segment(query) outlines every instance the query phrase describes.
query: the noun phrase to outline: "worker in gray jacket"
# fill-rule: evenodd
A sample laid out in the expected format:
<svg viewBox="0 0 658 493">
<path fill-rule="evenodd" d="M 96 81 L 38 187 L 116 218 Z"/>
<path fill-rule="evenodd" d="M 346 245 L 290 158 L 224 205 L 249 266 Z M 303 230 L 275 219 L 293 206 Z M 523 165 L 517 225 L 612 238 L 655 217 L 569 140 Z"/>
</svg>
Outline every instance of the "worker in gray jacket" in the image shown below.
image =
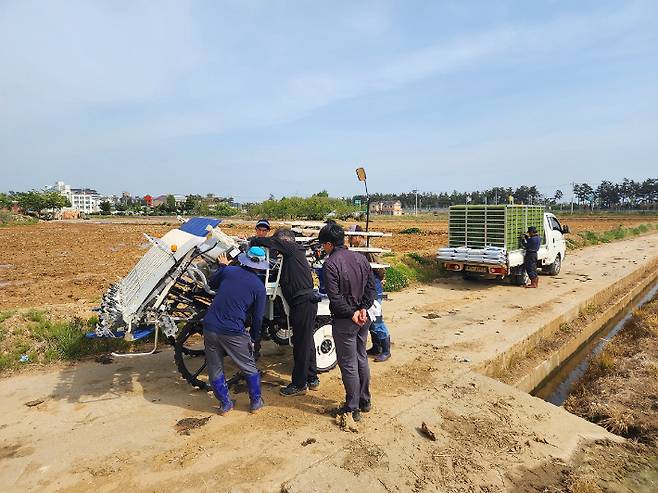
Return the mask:
<svg viewBox="0 0 658 493">
<path fill-rule="evenodd" d="M 369 388 L 370 375 L 366 347 L 371 321 L 366 311 L 372 306 L 376 297 L 375 283 L 371 267 L 367 259 L 361 254 L 347 250 L 344 245 L 344 229 L 335 223 L 326 225 L 319 231 L 319 241 L 328 255 L 323 266 L 323 271 L 326 292 L 330 302 L 330 310 L 333 318 L 332 329 L 339 367 L 346 393 L 345 406 L 340 410 L 340 414 L 351 413 L 355 421 L 361 420 L 360 412 L 368 412 L 371 408 L 371 398 Z"/>
</svg>

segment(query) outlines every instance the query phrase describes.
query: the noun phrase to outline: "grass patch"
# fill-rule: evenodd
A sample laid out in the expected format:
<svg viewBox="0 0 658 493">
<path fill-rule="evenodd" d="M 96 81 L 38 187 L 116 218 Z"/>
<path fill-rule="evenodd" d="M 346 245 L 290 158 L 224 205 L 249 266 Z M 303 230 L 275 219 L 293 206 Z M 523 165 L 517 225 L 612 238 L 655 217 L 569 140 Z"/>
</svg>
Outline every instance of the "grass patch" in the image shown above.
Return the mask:
<svg viewBox="0 0 658 493">
<path fill-rule="evenodd" d="M 409 277 L 397 268 L 392 266 L 387 269 L 386 275 L 386 279 L 384 287 L 385 291 L 390 292 L 400 291 L 409 285 Z"/>
<path fill-rule="evenodd" d="M 601 244 L 641 235 L 654 229 L 658 229 L 658 224 L 641 224 L 636 227 L 627 227 L 620 225 L 611 230 L 600 232 L 586 231 L 578 232 L 575 237 L 567 238 L 567 245 L 571 248 L 580 248 L 585 246 Z"/>
<path fill-rule="evenodd" d="M 414 252 L 402 255 L 391 255 L 386 260 L 392 265 L 387 271 L 385 287 L 385 291 L 398 291 L 406 287 L 412 282 L 430 283 L 435 280 L 445 276 L 446 274 L 442 267 L 433 255 L 427 256 Z"/>
<path fill-rule="evenodd" d="M 0 227 L 6 227 L 18 225 L 25 225 L 36 224 L 39 220 L 26 216 L 18 215 L 6 210 L 0 210 Z"/>
<path fill-rule="evenodd" d="M 421 232 L 421 230 L 419 228 L 415 227 L 411 227 L 400 231 L 400 234 L 420 234 Z"/>
<path fill-rule="evenodd" d="M 127 350 L 128 344 L 122 339 L 86 339 L 86 333 L 92 331 L 98 321 L 96 315 L 84 321 L 80 318 L 74 318 L 70 320 L 53 320 L 43 311 L 31 309 L 16 317 L 19 324 L 0 332 L 0 371 L 12 369 L 28 364 L 41 364 L 56 361 L 72 361 L 91 355 L 116 350 Z M 2 312 L 5 321 L 16 313 Z M 27 357 L 27 361 L 20 360 Z"/>
<path fill-rule="evenodd" d="M 0 312 L 0 323 L 4 322 L 6 320 L 11 317 L 15 314 L 15 310 L 8 310 Z"/>
<path fill-rule="evenodd" d="M 46 316 L 45 312 L 38 310 L 34 309 L 30 309 L 23 314 L 23 318 L 28 321 L 38 323 L 42 323 L 46 321 Z"/>
</svg>

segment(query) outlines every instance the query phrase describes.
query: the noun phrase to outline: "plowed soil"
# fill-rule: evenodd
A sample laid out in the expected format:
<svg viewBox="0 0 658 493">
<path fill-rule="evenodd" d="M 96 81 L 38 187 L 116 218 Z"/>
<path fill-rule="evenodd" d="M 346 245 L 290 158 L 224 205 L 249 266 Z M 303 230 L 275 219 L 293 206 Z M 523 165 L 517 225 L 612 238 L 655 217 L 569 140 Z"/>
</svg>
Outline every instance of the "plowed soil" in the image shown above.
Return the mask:
<svg viewBox="0 0 658 493">
<path fill-rule="evenodd" d="M 19 307 L 41 307 L 47 305 L 73 303 L 84 306 L 92 306 L 99 301 L 103 292 L 118 278 L 126 275 L 150 246 L 143 233 L 159 237 L 178 224 L 176 220 L 159 218 L 140 219 L 116 221 L 64 221 L 44 222 L 33 225 L 0 228 L 0 242 L 5 253 L 0 257 L 0 310 Z M 420 216 L 397 218 L 373 218 L 370 229 L 392 233 L 393 236 L 373 240 L 373 245 L 391 249 L 396 253 L 418 252 L 424 254 L 431 254 L 448 241 L 448 225 L 446 217 Z M 588 217 L 563 218 L 573 233 L 586 230 L 595 231 L 610 230 L 621 224 L 628 227 L 650 222 L 652 218 L 638 216 Z M 226 220 L 222 228 L 230 235 L 247 235 L 253 232 L 254 222 L 235 221 Z M 400 230 L 416 227 L 421 233 L 413 234 L 400 234 Z"/>
</svg>

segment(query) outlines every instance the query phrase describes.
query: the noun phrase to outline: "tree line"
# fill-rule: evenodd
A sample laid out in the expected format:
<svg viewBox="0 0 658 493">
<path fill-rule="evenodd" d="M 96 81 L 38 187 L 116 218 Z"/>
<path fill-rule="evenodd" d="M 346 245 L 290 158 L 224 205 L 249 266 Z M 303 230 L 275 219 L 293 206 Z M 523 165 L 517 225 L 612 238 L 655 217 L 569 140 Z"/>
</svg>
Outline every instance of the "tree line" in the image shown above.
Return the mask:
<svg viewBox="0 0 658 493">
<path fill-rule="evenodd" d="M 572 194 L 566 193 L 559 189 L 548 195 L 542 194 L 536 185 L 523 185 L 516 188 L 508 187 L 495 187 L 483 190 L 443 192 L 439 193 L 429 192 L 409 193 L 377 193 L 369 195 L 371 202 L 390 201 L 399 200 L 404 209 L 412 209 L 418 204 L 419 209 L 438 209 L 460 204 L 505 204 L 510 202 L 510 196 L 515 204 L 531 204 L 552 205 L 570 203 L 572 199 L 578 207 L 618 210 L 625 209 L 658 209 L 658 178 L 649 178 L 643 181 L 636 181 L 624 178 L 622 182 L 616 183 L 606 180 L 597 185 L 585 183 L 574 183 L 571 188 Z M 353 200 L 365 204 L 367 198 L 363 195 L 354 195 Z"/>
<path fill-rule="evenodd" d="M 361 212 L 361 208 L 354 205 L 350 198 L 331 198 L 328 193 L 324 190 L 309 197 L 283 197 L 277 200 L 272 195 L 267 201 L 247 205 L 247 214 L 252 217 L 265 217 L 275 219 L 290 219 L 305 218 L 311 220 L 322 220 L 330 216 L 342 219 L 358 216 Z"/>
<path fill-rule="evenodd" d="M 620 184 L 605 180 L 595 187 L 587 183 L 577 183 L 573 185 L 573 193 L 577 203 L 582 206 L 604 209 L 658 209 L 658 179 L 650 178 L 641 182 L 624 178 Z"/>
<path fill-rule="evenodd" d="M 54 191 L 42 191 L 32 190 L 25 192 L 18 192 L 0 193 L 0 209 L 10 209 L 13 204 L 17 204 L 26 214 L 40 218 L 52 216 L 54 212 L 64 207 L 71 207 L 70 201 L 58 192 Z"/>
</svg>

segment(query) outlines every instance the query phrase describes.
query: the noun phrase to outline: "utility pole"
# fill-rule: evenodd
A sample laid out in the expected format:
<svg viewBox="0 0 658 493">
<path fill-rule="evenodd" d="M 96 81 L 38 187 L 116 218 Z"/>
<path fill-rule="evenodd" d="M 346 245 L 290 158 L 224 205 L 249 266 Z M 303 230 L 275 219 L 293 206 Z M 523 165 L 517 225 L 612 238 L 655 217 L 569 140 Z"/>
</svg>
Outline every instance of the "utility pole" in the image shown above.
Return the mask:
<svg viewBox="0 0 658 493">
<path fill-rule="evenodd" d="M 415 189 L 411 191 L 415 194 L 415 214 L 417 217 L 418 207 L 418 189 Z"/>
<path fill-rule="evenodd" d="M 571 215 L 573 215 L 574 211 L 574 192 L 575 182 L 572 181 L 571 184 L 572 188 L 572 192 L 571 209 Z"/>
</svg>

